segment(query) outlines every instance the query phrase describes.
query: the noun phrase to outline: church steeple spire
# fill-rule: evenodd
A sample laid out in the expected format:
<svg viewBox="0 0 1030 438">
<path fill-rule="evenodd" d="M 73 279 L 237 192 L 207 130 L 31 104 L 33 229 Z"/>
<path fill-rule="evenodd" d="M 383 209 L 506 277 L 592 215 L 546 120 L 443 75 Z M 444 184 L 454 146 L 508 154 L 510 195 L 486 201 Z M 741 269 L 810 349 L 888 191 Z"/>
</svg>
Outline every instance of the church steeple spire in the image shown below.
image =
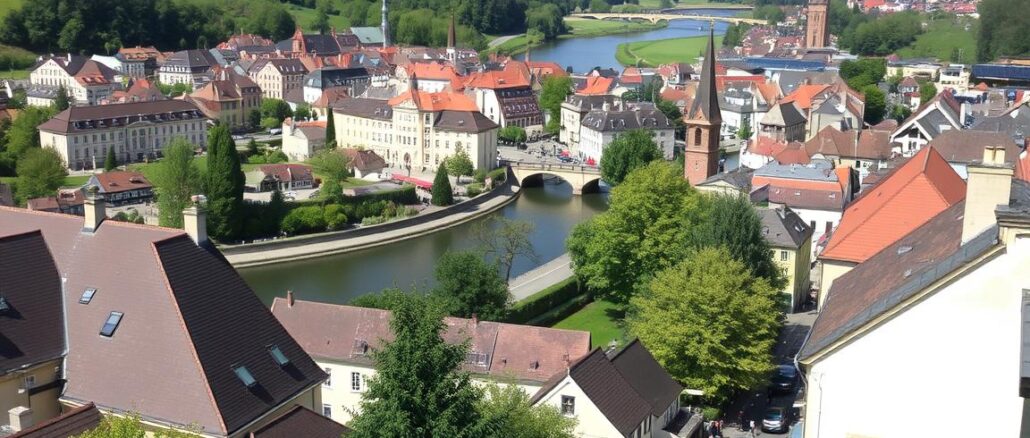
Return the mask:
<svg viewBox="0 0 1030 438">
<path fill-rule="evenodd" d="M 716 55 L 714 43 L 714 26 L 712 26 L 700 75 L 700 81 L 693 100 L 684 118 L 687 142 L 685 153 L 684 175 L 692 185 L 696 185 L 719 172 L 719 147 L 721 127 L 721 114 L 716 86 Z"/>
<path fill-rule="evenodd" d="M 456 63 L 457 59 L 456 42 L 456 29 L 455 18 L 452 12 L 450 19 L 448 33 L 448 39 L 446 51 L 447 56 L 448 60 L 452 63 Z"/>
<path fill-rule="evenodd" d="M 383 47 L 386 48 L 390 46 L 389 24 L 388 21 L 388 0 L 383 0 L 381 12 L 381 28 L 383 35 Z"/>
</svg>

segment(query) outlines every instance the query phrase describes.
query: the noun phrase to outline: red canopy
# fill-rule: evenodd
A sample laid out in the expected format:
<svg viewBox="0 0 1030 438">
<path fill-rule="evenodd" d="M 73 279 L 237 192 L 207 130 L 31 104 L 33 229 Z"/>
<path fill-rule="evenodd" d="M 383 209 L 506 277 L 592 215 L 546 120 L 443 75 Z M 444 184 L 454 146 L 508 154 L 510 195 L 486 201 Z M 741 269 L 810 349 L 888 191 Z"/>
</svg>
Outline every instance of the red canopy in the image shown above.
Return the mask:
<svg viewBox="0 0 1030 438">
<path fill-rule="evenodd" d="M 596 165 L 596 161 L 591 157 L 590 157 L 586 160 L 585 164 L 590 166 L 594 166 Z"/>
<path fill-rule="evenodd" d="M 432 189 L 432 183 L 416 178 L 409 177 L 401 175 L 394 174 L 392 177 L 393 180 L 404 183 L 409 183 L 421 188 L 428 189 Z"/>
<path fill-rule="evenodd" d="M 568 157 L 570 154 L 568 150 L 562 150 L 560 154 L 560 155 L 564 157 Z"/>
</svg>

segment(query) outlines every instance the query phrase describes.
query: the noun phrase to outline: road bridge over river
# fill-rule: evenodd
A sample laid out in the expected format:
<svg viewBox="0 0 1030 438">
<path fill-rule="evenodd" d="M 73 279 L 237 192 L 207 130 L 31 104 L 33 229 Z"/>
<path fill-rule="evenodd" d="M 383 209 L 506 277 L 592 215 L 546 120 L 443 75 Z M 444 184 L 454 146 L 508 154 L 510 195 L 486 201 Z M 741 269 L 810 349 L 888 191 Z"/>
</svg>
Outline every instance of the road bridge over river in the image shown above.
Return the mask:
<svg viewBox="0 0 1030 438">
<path fill-rule="evenodd" d="M 711 21 L 715 20 L 728 22 L 736 24 L 742 23 L 753 24 L 766 24 L 766 20 L 750 18 L 727 16 L 720 16 L 693 14 L 678 14 L 662 12 L 656 12 L 652 13 L 583 13 L 571 14 L 570 17 L 604 20 L 625 20 L 630 21 L 634 20 L 645 21 L 656 23 L 660 21 L 679 20 L 686 19 L 706 21 Z"/>
<path fill-rule="evenodd" d="M 546 175 L 554 176 L 566 181 L 572 186 L 574 195 L 580 195 L 585 192 L 589 193 L 598 191 L 601 176 L 599 167 L 574 164 L 518 161 L 501 161 L 502 165 L 506 164 L 510 167 L 520 186 L 524 187 L 542 184 Z"/>
</svg>

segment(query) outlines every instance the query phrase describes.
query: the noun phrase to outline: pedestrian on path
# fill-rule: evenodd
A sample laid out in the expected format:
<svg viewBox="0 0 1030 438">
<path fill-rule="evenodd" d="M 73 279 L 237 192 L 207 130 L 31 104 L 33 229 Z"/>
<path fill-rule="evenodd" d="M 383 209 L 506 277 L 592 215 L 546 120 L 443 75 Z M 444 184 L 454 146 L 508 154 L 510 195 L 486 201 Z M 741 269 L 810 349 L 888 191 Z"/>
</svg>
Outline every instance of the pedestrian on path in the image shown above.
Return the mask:
<svg viewBox="0 0 1030 438">
<path fill-rule="evenodd" d="M 740 431 L 744 431 L 745 423 L 744 412 L 745 411 L 741 410 L 738 415 L 738 430 Z"/>
<path fill-rule="evenodd" d="M 752 438 L 756 437 L 757 436 L 756 425 L 756 421 L 752 419 L 749 424 L 750 428 L 750 434 Z"/>
</svg>

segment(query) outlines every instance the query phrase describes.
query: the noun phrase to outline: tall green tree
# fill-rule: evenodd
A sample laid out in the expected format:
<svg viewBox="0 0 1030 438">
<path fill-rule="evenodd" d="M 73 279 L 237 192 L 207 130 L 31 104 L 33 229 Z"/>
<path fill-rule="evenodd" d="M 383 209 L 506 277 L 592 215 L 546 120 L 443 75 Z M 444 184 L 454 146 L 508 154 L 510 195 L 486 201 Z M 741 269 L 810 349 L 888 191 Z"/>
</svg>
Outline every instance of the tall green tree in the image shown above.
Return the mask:
<svg viewBox="0 0 1030 438">
<path fill-rule="evenodd" d="M 208 134 L 208 154 L 205 190 L 208 201 L 208 229 L 215 238 L 227 240 L 238 236 L 243 225 L 242 208 L 243 193 L 245 181 L 238 153 L 227 126 L 222 123 L 211 128 Z"/>
<path fill-rule="evenodd" d="M 58 88 L 57 93 L 54 100 L 54 105 L 56 112 L 60 112 L 65 110 L 69 108 L 70 104 L 70 98 L 67 89 L 61 84 Z"/>
<path fill-rule="evenodd" d="M 340 151 L 330 150 L 322 150 L 317 153 L 308 161 L 312 166 L 314 170 L 328 180 L 341 184 L 349 178 L 351 173 L 350 166 L 350 159 Z"/>
<path fill-rule="evenodd" d="M 861 90 L 865 97 L 865 105 L 864 118 L 867 123 L 874 124 L 878 123 L 883 120 L 886 110 L 886 101 L 884 93 L 875 85 L 869 85 Z"/>
<path fill-rule="evenodd" d="M 445 310 L 450 316 L 469 317 L 476 315 L 483 320 L 500 321 L 505 315 L 511 300 L 507 284 L 499 274 L 497 266 L 487 263 L 481 255 L 475 252 L 464 251 L 462 252 L 447 252 L 438 260 L 435 272 L 437 284 L 432 293 L 444 302 Z"/>
<path fill-rule="evenodd" d="M 539 104 L 542 110 L 546 111 L 550 118 L 547 124 L 546 129 L 548 133 L 555 134 L 559 132 L 560 128 L 560 111 L 561 105 L 565 100 L 573 91 L 573 84 L 571 78 L 567 76 L 549 75 L 543 79 L 541 93 L 539 99 Z"/>
<path fill-rule="evenodd" d="M 104 168 L 105 172 L 109 172 L 115 170 L 117 167 L 117 160 L 115 154 L 114 146 L 110 146 L 105 156 Z"/>
<path fill-rule="evenodd" d="M 348 424 L 354 431 L 347 437 L 358 438 L 383 437 L 411 437 L 415 438 L 446 437 L 474 437 L 485 436 L 477 407 L 482 393 L 472 382 L 469 374 L 461 369 L 468 351 L 468 342 L 455 345 L 444 341 L 442 334 L 446 329 L 440 304 L 419 295 L 410 295 L 408 299 L 402 300 L 393 308 L 390 327 L 394 335 L 393 340 L 372 351 L 371 355 L 377 372 L 369 381 L 368 389 L 362 396 L 360 413 Z"/>
<path fill-rule="evenodd" d="M 26 152 L 17 162 L 17 171 L 18 177 L 16 187 L 16 193 L 19 203 L 38 197 L 54 196 L 57 189 L 62 185 L 67 172 L 63 158 L 54 148 L 48 147 L 44 148 L 34 148 Z"/>
<path fill-rule="evenodd" d="M 682 176 L 682 168 L 672 162 L 654 161 L 634 171 L 611 191 L 608 211 L 576 226 L 566 242 L 577 276 L 592 290 L 617 303 L 626 304 L 637 287 L 645 285 L 654 274 L 677 263 L 687 255 L 690 230 L 702 223 L 707 213 L 706 199 L 695 191 Z"/>
<path fill-rule="evenodd" d="M 330 109 L 327 113 L 327 125 L 326 129 L 325 142 L 326 148 L 331 150 L 337 148 L 336 135 L 335 125 L 334 118 L 334 112 Z"/>
<path fill-rule="evenodd" d="M 753 276 L 744 264 L 736 260 L 724 248 L 705 248 L 692 253 L 684 260 L 658 273 L 643 293 L 632 299 L 627 325 L 629 332 L 643 343 L 671 376 L 689 388 L 703 390 L 707 397 L 717 402 L 725 401 L 737 390 L 748 390 L 763 384 L 772 368 L 772 351 L 781 324 L 777 301 L 778 292 L 764 278 Z"/>
<path fill-rule="evenodd" d="M 654 132 L 646 129 L 633 129 L 619 134 L 605 149 L 600 161 L 600 167 L 602 178 L 608 183 L 614 186 L 622 182 L 629 173 L 636 169 L 644 166 L 652 161 L 662 159 L 662 152 L 654 140 Z"/>
<path fill-rule="evenodd" d="M 483 397 L 478 406 L 485 423 L 494 425 L 492 436 L 510 438 L 573 438 L 577 422 L 576 418 L 562 415 L 557 408 L 547 405 L 532 405 L 528 394 L 517 385 L 500 385 L 492 382 L 485 385 Z"/>
<path fill-rule="evenodd" d="M 453 191 L 450 183 L 446 166 L 446 163 L 441 163 L 438 168 L 431 191 L 432 195 L 431 200 L 431 204 L 438 206 L 445 206 L 453 204 Z"/>
<path fill-rule="evenodd" d="M 482 221 L 477 224 L 472 233 L 479 245 L 484 251 L 486 255 L 495 258 L 505 276 L 503 281 L 507 282 L 510 280 L 513 267 L 516 260 L 521 257 L 536 260 L 537 256 L 530 237 L 536 227 L 533 223 L 525 220 L 515 220 L 502 217 L 496 217 L 488 221 Z"/>
<path fill-rule="evenodd" d="M 743 263 L 753 274 L 764 278 L 775 286 L 783 286 L 783 274 L 772 258 L 772 251 L 762 231 L 763 227 L 761 218 L 749 200 L 743 196 L 716 195 L 710 198 L 708 205 L 708 213 L 705 221 L 692 229 L 691 246 L 697 249 L 708 247 L 725 247 L 733 258 Z"/>
<path fill-rule="evenodd" d="M 182 211 L 190 205 L 191 197 L 199 192 L 202 184 L 200 171 L 194 159 L 193 145 L 183 138 L 174 138 L 164 150 L 162 159 L 157 162 L 152 178 L 157 198 L 159 217 L 159 224 L 166 227 L 183 228 L 183 220 Z"/>
<path fill-rule="evenodd" d="M 21 114 L 16 119 L 12 121 L 4 136 L 4 151 L 16 159 L 20 157 L 27 151 L 32 148 L 37 148 L 41 146 L 40 139 L 40 135 L 37 127 L 51 118 L 55 114 L 52 108 L 30 106 L 22 110 Z"/>
<path fill-rule="evenodd" d="M 463 148 L 459 147 L 453 155 L 447 158 L 446 163 L 449 174 L 457 177 L 466 176 L 471 176 L 474 171 L 474 166 L 467 151 Z"/>
<path fill-rule="evenodd" d="M 982 62 L 994 61 L 997 57 L 1026 55 L 1030 54 L 1030 40 L 1026 36 L 1026 29 L 1030 28 L 1030 19 L 1025 12 L 1027 7 L 1025 0 L 983 0 L 977 4 L 977 10 L 980 15 L 977 39 L 977 59 Z"/>
<path fill-rule="evenodd" d="M 673 101 L 662 99 L 658 94 L 656 102 L 657 109 L 665 115 L 674 126 L 674 135 L 676 138 L 683 139 L 685 135 L 685 124 L 681 110 Z"/>
<path fill-rule="evenodd" d="M 277 125 L 281 125 L 285 118 L 291 117 L 293 113 L 288 104 L 284 101 L 280 99 L 270 98 L 264 98 L 261 103 L 261 114 L 262 118 L 274 118 Z"/>
<path fill-rule="evenodd" d="M 928 81 L 920 83 L 919 87 L 920 99 L 922 105 L 934 99 L 938 93 L 938 91 L 933 83 Z"/>
<path fill-rule="evenodd" d="M 736 133 L 738 139 L 746 140 L 750 140 L 753 135 L 752 129 L 751 128 L 750 123 L 742 123 L 738 129 Z"/>
</svg>

